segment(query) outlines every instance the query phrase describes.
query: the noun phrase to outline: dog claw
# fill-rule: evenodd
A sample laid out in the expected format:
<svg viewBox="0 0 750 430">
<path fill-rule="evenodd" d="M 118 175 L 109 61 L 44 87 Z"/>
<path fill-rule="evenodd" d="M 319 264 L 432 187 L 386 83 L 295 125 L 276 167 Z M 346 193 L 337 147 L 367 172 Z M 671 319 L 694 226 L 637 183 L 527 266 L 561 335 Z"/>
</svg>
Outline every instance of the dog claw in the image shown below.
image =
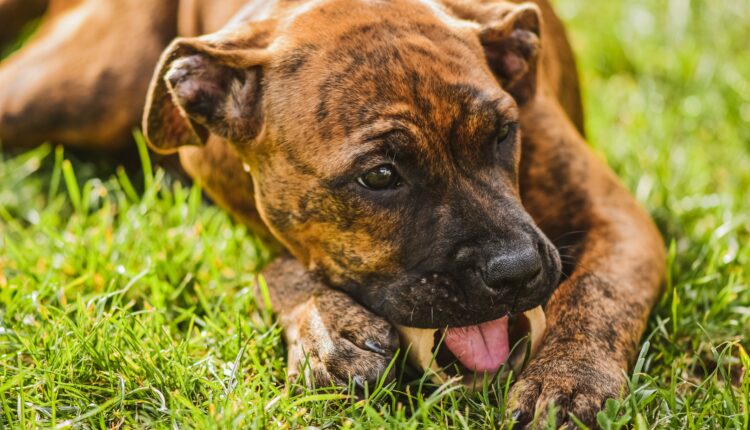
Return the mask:
<svg viewBox="0 0 750 430">
<path fill-rule="evenodd" d="M 521 421 L 523 414 L 521 410 L 516 410 L 511 413 L 511 419 L 514 421 L 512 422 L 518 423 Z"/>
<path fill-rule="evenodd" d="M 515 409 L 510 412 L 509 416 L 514 428 L 525 429 L 529 428 L 531 421 L 530 417 L 521 409 Z"/>
<path fill-rule="evenodd" d="M 365 347 L 371 351 L 381 355 L 385 355 L 387 352 L 382 346 L 381 344 L 376 341 L 369 339 L 368 338 L 365 342 Z"/>
<path fill-rule="evenodd" d="M 361 389 L 365 389 L 366 382 L 365 381 L 363 377 L 356 375 L 358 376 L 353 376 L 352 379 L 356 386 L 360 388 Z"/>
</svg>

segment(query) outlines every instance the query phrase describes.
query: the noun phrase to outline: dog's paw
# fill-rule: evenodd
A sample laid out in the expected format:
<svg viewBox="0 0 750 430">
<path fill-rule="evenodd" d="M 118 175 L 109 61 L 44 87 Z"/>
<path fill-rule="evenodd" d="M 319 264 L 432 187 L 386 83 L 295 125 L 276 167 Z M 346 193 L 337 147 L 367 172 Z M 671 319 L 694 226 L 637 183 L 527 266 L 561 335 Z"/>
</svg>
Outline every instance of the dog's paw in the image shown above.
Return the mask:
<svg viewBox="0 0 750 430">
<path fill-rule="evenodd" d="M 289 350 L 288 359 L 290 380 L 304 376 L 303 380 L 308 386 L 347 385 L 351 381 L 360 386 L 373 383 L 384 375 L 398 347 L 398 336 L 394 327 L 385 320 L 373 314 L 340 291 L 326 290 L 314 296 L 304 303 L 296 307 L 292 313 L 281 317 Z M 393 377 L 392 371 L 387 377 Z"/>
<path fill-rule="evenodd" d="M 554 422 L 557 427 L 570 428 L 577 428 L 571 415 L 590 428 L 597 428 L 596 419 L 597 413 L 602 410 L 607 399 L 620 397 L 624 394 L 625 384 L 625 376 L 622 369 L 617 364 L 606 359 L 599 359 L 573 354 L 567 357 L 563 354 L 545 354 L 543 349 L 540 355 L 531 361 L 511 390 L 509 401 L 509 410 L 513 420 L 525 428 L 546 428 Z M 554 418 L 548 414 L 551 410 L 556 412 Z"/>
</svg>

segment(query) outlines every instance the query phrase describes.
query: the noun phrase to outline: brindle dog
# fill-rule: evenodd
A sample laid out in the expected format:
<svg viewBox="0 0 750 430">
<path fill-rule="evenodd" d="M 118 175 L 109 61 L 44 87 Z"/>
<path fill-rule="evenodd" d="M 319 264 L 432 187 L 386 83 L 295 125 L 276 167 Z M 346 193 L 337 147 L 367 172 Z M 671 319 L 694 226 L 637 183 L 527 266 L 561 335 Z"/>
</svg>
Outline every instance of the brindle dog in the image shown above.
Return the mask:
<svg viewBox="0 0 750 430">
<path fill-rule="evenodd" d="M 260 0 L 231 1 L 54 0 L 36 38 L 0 66 L 0 135 L 6 146 L 28 145 L 45 139 L 102 150 L 120 146 L 143 106 L 141 101 L 159 52 L 178 33 L 159 60 L 148 94 L 143 130 L 155 152 L 178 152 L 183 166 L 216 202 L 284 252 L 266 271 L 274 309 L 284 327 L 292 374 L 307 356 L 317 382 L 371 381 L 382 374 L 398 345 L 392 323 L 421 327 L 469 326 L 544 304 L 549 324 L 542 348 L 513 385 L 511 400 L 516 419 L 529 423 L 535 413 L 544 419 L 548 403 L 556 403 L 564 420 L 569 412 L 591 425 L 606 398 L 619 397 L 664 273 L 663 243 L 650 218 L 582 138 L 583 122 L 575 63 L 561 24 L 545 0 L 525 4 L 498 0 Z M 0 0 L 0 8 L 24 0 Z"/>
</svg>

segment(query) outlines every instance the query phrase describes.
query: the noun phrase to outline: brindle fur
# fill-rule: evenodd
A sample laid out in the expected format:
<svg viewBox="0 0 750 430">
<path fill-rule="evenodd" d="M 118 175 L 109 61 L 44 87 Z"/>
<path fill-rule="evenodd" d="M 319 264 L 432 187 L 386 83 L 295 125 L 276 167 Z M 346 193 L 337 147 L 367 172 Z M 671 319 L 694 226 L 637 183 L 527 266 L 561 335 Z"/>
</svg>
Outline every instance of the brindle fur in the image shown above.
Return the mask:
<svg viewBox="0 0 750 430">
<path fill-rule="evenodd" d="M 513 416 L 527 424 L 537 415 L 543 421 L 549 402 L 558 404 L 562 422 L 570 411 L 591 426 L 605 399 L 623 394 L 624 372 L 632 361 L 649 312 L 657 297 L 664 268 L 664 247 L 652 222 L 603 162 L 584 144 L 581 102 L 573 57 L 561 24 L 545 0 L 535 1 L 538 9 L 501 0 L 255 0 L 203 1 L 53 0 L 41 29 L 29 45 L 0 65 L 0 139 L 11 148 L 48 139 L 105 151 L 125 141 L 141 110 L 149 74 L 170 37 L 180 35 L 161 58 L 149 96 L 145 124 L 146 135 L 157 150 L 178 151 L 184 168 L 220 204 L 283 252 L 266 270 L 273 307 L 285 329 L 291 374 L 306 370 L 320 383 L 368 382 L 382 375 L 398 344 L 391 322 L 427 327 L 475 323 L 545 303 L 548 327 L 543 346 L 511 390 Z M 537 249 L 544 268 L 534 284 L 489 291 L 471 262 L 512 247 Z M 353 182 L 352 167 L 393 158 L 412 179 L 407 190 L 365 195 Z M 490 149 L 494 131 L 502 121 L 517 121 L 520 130 L 506 145 Z M 17 11 L 15 23 L 35 11 Z M 14 3 L 18 0 L 0 0 L 0 10 Z M 32 64 L 38 75 L 26 75 Z"/>
</svg>

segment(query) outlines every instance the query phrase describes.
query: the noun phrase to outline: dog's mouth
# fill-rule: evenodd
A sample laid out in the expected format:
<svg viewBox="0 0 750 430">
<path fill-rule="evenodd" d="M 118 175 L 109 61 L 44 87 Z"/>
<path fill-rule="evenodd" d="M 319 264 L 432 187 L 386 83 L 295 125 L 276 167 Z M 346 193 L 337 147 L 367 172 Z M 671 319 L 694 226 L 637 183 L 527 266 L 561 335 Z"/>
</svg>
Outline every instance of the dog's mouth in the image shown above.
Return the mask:
<svg viewBox="0 0 750 430">
<path fill-rule="evenodd" d="M 441 367 L 447 366 L 456 361 L 466 369 L 472 372 L 483 372 L 494 373 L 507 361 L 510 350 L 510 337 L 508 329 L 509 316 L 495 320 L 471 326 L 452 328 L 437 331 L 434 336 L 442 336 L 442 343 L 436 343 L 438 347 L 436 358 Z"/>
<path fill-rule="evenodd" d="M 514 316 L 505 317 L 474 325 L 439 330 L 433 329 L 421 329 L 399 326 L 403 346 L 409 348 L 409 358 L 413 365 L 435 372 L 436 380 L 440 381 L 448 377 L 460 376 L 466 386 L 471 387 L 485 375 L 494 376 L 510 369 L 520 370 L 541 342 L 545 327 L 544 314 L 540 307 Z"/>
<path fill-rule="evenodd" d="M 476 325 L 439 330 L 434 333 L 436 347 L 432 349 L 437 363 L 444 371 L 452 376 L 479 373 L 495 374 L 505 365 L 516 361 L 515 358 L 522 355 L 523 343 L 529 333 L 529 320 L 522 314 L 514 316 L 508 316 Z"/>
</svg>

